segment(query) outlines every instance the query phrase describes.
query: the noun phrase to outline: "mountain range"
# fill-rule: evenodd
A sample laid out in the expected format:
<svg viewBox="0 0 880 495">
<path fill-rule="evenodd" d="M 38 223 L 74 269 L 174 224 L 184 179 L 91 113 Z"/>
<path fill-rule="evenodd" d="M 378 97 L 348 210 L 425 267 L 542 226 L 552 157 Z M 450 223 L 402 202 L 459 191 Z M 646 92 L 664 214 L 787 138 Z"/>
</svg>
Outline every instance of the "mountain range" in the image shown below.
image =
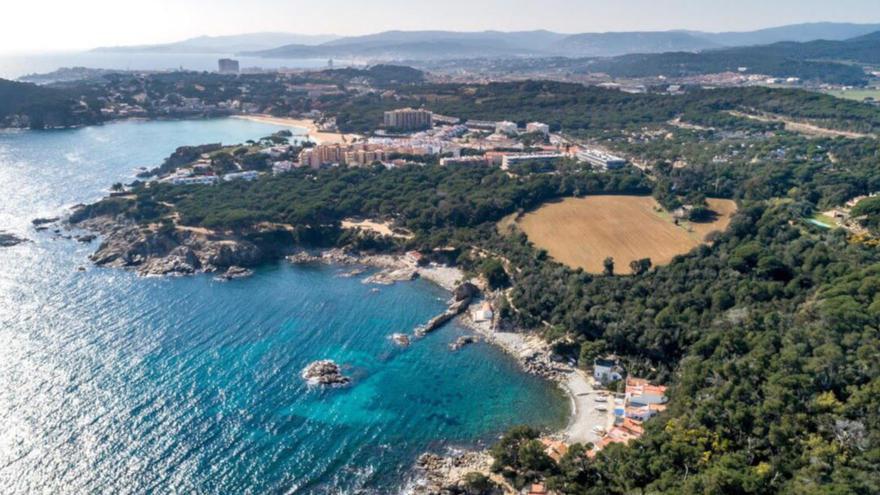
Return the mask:
<svg viewBox="0 0 880 495">
<path fill-rule="evenodd" d="M 526 56 L 607 57 L 638 53 L 692 52 L 714 49 L 758 45 L 781 42 L 804 42 L 818 40 L 841 41 L 880 30 L 880 24 L 812 23 L 785 26 L 746 32 L 709 33 L 692 31 L 622 32 L 563 34 L 544 30 L 509 32 L 493 31 L 471 32 L 437 31 L 388 31 L 364 36 L 344 37 L 320 44 L 293 43 L 266 50 L 243 51 L 244 55 L 274 58 L 366 58 L 374 60 L 411 59 L 433 59 Z"/>
<path fill-rule="evenodd" d="M 308 46 L 321 44 L 339 38 L 334 35 L 309 35 L 275 32 L 264 32 L 222 36 L 201 36 L 171 43 L 148 45 L 101 47 L 91 50 L 97 52 L 130 53 L 194 53 L 217 54 L 229 54 L 247 51 L 265 50 L 284 45 L 295 44 Z"/>
</svg>

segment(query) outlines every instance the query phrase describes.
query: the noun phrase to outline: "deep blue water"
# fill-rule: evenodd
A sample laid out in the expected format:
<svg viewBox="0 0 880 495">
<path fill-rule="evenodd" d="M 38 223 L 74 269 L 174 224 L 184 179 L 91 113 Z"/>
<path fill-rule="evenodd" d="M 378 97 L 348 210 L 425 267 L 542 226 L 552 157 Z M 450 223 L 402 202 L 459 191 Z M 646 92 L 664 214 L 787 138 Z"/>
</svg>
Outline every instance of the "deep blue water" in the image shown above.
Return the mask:
<svg viewBox="0 0 880 495">
<path fill-rule="evenodd" d="M 272 133 L 274 126 L 232 119 L 189 122 L 131 122 L 74 130 L 0 133 L 0 229 L 25 235 L 35 242 L 0 250 L 0 493 L 386 493 L 396 491 L 419 452 L 491 441 L 509 425 L 524 423 L 554 428 L 564 425 L 569 405 L 556 388 L 520 372 L 513 361 L 495 348 L 481 343 L 452 354 L 446 345 L 464 331 L 453 324 L 401 351 L 386 338 L 393 332 L 408 331 L 443 309 L 447 293 L 423 280 L 372 290 L 358 278 L 344 278 L 335 267 L 297 267 L 282 263 L 259 269 L 254 277 L 221 284 L 206 276 L 183 278 L 141 278 L 125 271 L 90 267 L 86 257 L 96 248 L 32 231 L 30 220 L 100 196 L 111 182 L 130 180 L 134 166 L 155 165 L 178 145 L 217 141 L 236 142 Z M 348 389 L 309 390 L 298 376 L 308 361 L 329 357 L 345 364 L 356 383 Z"/>
</svg>

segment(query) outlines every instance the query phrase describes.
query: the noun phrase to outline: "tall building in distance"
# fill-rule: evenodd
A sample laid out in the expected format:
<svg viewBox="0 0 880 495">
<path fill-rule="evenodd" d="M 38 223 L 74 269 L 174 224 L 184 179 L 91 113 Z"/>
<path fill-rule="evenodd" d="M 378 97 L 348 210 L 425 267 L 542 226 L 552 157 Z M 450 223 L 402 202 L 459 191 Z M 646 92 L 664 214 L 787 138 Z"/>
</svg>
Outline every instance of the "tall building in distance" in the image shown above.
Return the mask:
<svg viewBox="0 0 880 495">
<path fill-rule="evenodd" d="M 429 129 L 432 126 L 433 116 L 431 111 L 420 109 L 405 108 L 384 112 L 384 125 L 386 129 L 390 129 L 404 131 L 408 131 Z"/>
<path fill-rule="evenodd" d="M 218 61 L 219 72 L 223 74 L 238 74 L 240 70 L 239 63 L 237 60 L 223 58 Z"/>
</svg>

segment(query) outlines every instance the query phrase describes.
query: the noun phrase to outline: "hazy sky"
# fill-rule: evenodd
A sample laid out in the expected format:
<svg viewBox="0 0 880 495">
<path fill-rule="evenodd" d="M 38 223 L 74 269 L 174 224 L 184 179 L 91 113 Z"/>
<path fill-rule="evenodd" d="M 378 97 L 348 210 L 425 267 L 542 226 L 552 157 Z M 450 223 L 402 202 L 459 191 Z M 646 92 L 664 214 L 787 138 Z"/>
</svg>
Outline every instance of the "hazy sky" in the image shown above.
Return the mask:
<svg viewBox="0 0 880 495">
<path fill-rule="evenodd" d="M 0 0 L 0 52 L 28 52 L 48 50 L 73 50 L 105 45 L 122 45 L 167 42 L 204 34 L 215 35 L 262 31 L 280 31 L 304 33 L 362 34 L 392 29 L 510 30 L 547 29 L 570 33 L 596 31 L 689 29 L 713 31 L 744 30 L 801 22 L 823 21 L 880 22 L 880 0 L 472 0 L 137 0 Z"/>
</svg>

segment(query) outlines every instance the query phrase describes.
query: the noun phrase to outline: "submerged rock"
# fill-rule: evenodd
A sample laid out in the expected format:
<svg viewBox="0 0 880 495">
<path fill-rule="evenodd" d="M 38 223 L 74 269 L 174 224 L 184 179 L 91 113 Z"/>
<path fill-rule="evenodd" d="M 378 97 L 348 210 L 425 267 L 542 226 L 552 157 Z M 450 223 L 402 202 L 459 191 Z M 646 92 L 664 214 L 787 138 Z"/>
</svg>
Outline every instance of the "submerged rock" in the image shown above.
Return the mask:
<svg viewBox="0 0 880 495">
<path fill-rule="evenodd" d="M 310 385 L 317 385 L 338 387 L 348 385 L 352 380 L 348 377 L 343 375 L 340 366 L 332 360 L 319 360 L 311 363 L 302 371 L 301 376 Z"/>
</svg>

